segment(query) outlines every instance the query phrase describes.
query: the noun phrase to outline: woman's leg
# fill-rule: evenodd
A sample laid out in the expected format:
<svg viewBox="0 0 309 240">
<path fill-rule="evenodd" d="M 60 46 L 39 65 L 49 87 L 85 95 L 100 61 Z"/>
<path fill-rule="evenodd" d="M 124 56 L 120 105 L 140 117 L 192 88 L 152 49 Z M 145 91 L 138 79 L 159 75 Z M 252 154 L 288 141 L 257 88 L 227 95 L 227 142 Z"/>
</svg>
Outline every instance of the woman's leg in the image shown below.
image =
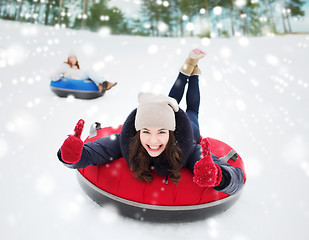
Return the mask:
<svg viewBox="0 0 309 240">
<path fill-rule="evenodd" d="M 87 70 L 86 73 L 88 78 L 92 81 L 97 85 L 101 84 L 104 80 L 104 77 L 99 75 L 98 73 L 92 70 Z"/>
<path fill-rule="evenodd" d="M 192 77 L 196 78 L 195 73 L 197 69 L 198 71 L 197 65 L 198 61 L 205 56 L 206 53 L 202 50 L 197 48 L 190 51 L 189 55 L 186 59 L 184 64 L 181 66 L 179 74 L 175 82 L 170 91 L 169 96 L 175 98 L 179 104 L 184 94 L 185 85 L 188 83 L 188 79 L 192 74 Z M 198 108 L 199 106 L 199 102 L 197 107 Z M 190 96 L 192 94 L 190 93 L 189 93 Z M 187 95 L 188 96 L 188 92 Z"/>
<path fill-rule="evenodd" d="M 189 82 L 187 91 L 186 96 L 187 107 L 186 112 L 191 122 L 193 130 L 195 141 L 198 142 L 200 141 L 200 134 L 198 118 L 199 109 L 200 101 L 199 80 L 199 76 L 198 75 L 194 75 L 189 77 Z M 176 80 L 170 91 L 169 96 L 175 98 L 179 104 L 184 94 L 185 86 L 187 84 L 188 80 L 188 76 L 180 72 L 177 79 Z"/>
<path fill-rule="evenodd" d="M 88 78 L 92 81 L 97 85 L 100 92 L 111 89 L 113 87 L 117 84 L 117 82 L 113 83 L 112 83 L 108 81 L 104 80 L 104 77 L 99 75 L 98 73 L 92 70 L 88 70 L 87 73 Z"/>
<path fill-rule="evenodd" d="M 181 72 L 179 72 L 179 74 L 171 89 L 169 93 L 169 97 L 175 98 L 178 103 L 179 104 L 182 98 L 184 93 L 185 85 L 187 84 L 189 76 L 186 75 Z"/>
<path fill-rule="evenodd" d="M 187 107 L 187 111 L 192 111 L 197 114 L 199 113 L 200 99 L 199 81 L 199 77 L 198 75 L 194 75 L 189 77 L 189 81 L 188 86 L 186 97 Z"/>
<path fill-rule="evenodd" d="M 198 61 L 205 56 L 205 52 L 200 49 L 193 49 L 189 54 L 183 65 L 180 70 L 178 77 L 170 91 L 169 96 L 175 98 L 179 104 L 184 94 L 185 85 L 187 84 L 189 77 L 189 83 L 186 96 L 187 108 L 186 112 L 191 122 L 194 134 L 195 141 L 198 142 L 200 141 L 200 134 L 198 118 L 200 102 L 199 80 L 199 76 L 200 72 L 197 66 Z"/>
<path fill-rule="evenodd" d="M 198 116 L 199 112 L 200 100 L 199 79 L 199 75 L 193 75 L 189 77 L 189 82 L 186 97 L 187 107 L 186 112 L 191 122 L 193 130 L 195 141 L 198 142 L 200 141 L 200 134 Z"/>
<path fill-rule="evenodd" d="M 199 109 L 200 101 L 199 80 L 199 76 L 198 75 L 194 75 L 189 77 L 189 82 L 187 91 L 186 96 L 187 107 L 186 112 L 191 122 L 195 140 L 198 143 L 200 140 L 200 134 L 198 118 Z M 169 96 L 174 98 L 179 104 L 184 94 L 185 87 L 188 81 L 188 76 L 180 72 L 177 79 L 176 80 L 170 91 Z"/>
</svg>

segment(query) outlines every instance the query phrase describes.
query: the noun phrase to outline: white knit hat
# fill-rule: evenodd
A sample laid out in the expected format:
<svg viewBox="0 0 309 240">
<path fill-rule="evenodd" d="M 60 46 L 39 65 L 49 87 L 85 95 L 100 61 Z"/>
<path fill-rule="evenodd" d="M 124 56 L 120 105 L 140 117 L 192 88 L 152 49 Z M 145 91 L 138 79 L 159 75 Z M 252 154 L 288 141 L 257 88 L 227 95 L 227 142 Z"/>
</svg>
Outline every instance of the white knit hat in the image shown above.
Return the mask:
<svg viewBox="0 0 309 240">
<path fill-rule="evenodd" d="M 75 51 L 74 50 L 70 50 L 68 53 L 68 57 L 77 57 L 77 55 Z"/>
<path fill-rule="evenodd" d="M 175 99 L 161 94 L 159 95 L 148 93 L 141 92 L 138 96 L 139 107 L 138 105 L 135 120 L 135 127 L 137 131 L 138 131 L 144 128 L 154 127 L 155 128 L 160 128 L 169 130 L 174 131 L 176 127 L 175 112 L 178 112 L 179 108 L 177 101 Z"/>
</svg>

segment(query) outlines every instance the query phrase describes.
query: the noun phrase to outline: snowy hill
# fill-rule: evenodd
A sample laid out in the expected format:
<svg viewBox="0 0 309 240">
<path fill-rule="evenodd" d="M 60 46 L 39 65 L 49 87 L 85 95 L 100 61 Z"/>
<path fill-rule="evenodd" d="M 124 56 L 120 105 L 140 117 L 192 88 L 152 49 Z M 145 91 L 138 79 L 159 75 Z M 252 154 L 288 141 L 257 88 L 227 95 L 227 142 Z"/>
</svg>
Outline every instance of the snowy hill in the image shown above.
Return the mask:
<svg viewBox="0 0 309 240">
<path fill-rule="evenodd" d="M 287 239 L 306 239 L 309 219 L 309 153 L 309 73 L 308 69 L 309 35 L 294 35 L 258 38 L 208 39 L 189 38 L 181 39 L 110 36 L 103 32 L 96 33 L 27 25 L 0 20 L 0 103 L 1 115 L 0 138 L 0 192 L 0 226 L 2 239 L 127 239 L 220 239 L 224 240 Z M 72 131 L 78 119 L 83 118 L 86 122 L 82 138 L 86 138 L 90 125 L 96 121 L 101 122 L 103 126 L 116 126 L 124 121 L 126 117 L 137 104 L 138 91 L 153 91 L 167 94 L 189 50 L 195 47 L 204 47 L 209 55 L 199 64 L 203 74 L 200 81 L 202 98 L 200 114 L 201 131 L 203 135 L 219 139 L 231 145 L 243 158 L 247 172 L 247 183 L 239 201 L 225 213 L 203 221 L 181 224 L 155 224 L 137 221 L 119 216 L 108 207 L 99 207 L 87 197 L 77 183 L 75 172 L 62 166 L 55 154 L 68 133 Z M 66 54 L 71 50 L 76 50 L 82 68 L 92 68 L 101 72 L 108 81 L 118 81 L 118 86 L 106 93 L 104 97 L 93 100 L 63 99 L 54 95 L 49 88 L 49 76 L 66 58 Z"/>
</svg>

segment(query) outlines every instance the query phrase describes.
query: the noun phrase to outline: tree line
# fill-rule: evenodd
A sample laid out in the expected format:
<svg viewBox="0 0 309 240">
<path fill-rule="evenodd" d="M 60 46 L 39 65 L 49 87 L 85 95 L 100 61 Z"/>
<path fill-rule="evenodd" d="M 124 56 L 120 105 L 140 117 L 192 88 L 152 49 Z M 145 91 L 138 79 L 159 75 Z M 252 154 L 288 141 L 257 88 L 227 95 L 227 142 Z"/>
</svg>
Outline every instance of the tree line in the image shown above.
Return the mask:
<svg viewBox="0 0 309 240">
<path fill-rule="evenodd" d="M 258 36 L 270 33 L 289 33 L 293 32 L 293 22 L 302 20 L 305 15 L 303 8 L 305 1 L 299 0 L 141 0 L 140 9 L 137 19 L 127 16 L 122 10 L 117 7 L 109 7 L 109 0 L 0 0 L 0 18 L 10 20 L 77 29 L 88 29 L 92 31 L 98 31 L 104 27 L 108 28 L 111 34 L 127 34 L 132 35 L 177 37 L 182 36 L 198 36 L 203 37 L 222 36 L 249 35 Z"/>
</svg>

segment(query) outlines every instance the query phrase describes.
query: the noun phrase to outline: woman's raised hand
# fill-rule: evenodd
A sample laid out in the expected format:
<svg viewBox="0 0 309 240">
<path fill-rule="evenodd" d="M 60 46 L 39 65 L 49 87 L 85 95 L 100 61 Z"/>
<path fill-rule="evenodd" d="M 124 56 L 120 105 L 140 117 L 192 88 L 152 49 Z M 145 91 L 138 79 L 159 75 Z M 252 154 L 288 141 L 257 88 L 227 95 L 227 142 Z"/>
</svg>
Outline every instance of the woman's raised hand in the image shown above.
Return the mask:
<svg viewBox="0 0 309 240">
<path fill-rule="evenodd" d="M 63 161 L 67 163 L 77 163 L 80 159 L 82 153 L 83 147 L 83 142 L 80 138 L 84 127 L 84 123 L 85 123 L 83 119 L 80 119 L 76 125 L 74 129 L 74 134 L 72 135 L 68 135 L 67 139 L 64 142 L 60 149 L 61 151 L 61 156 Z"/>
<path fill-rule="evenodd" d="M 214 163 L 214 162 L 211 156 L 210 149 L 210 144 L 206 138 L 203 138 L 200 143 L 200 144 L 202 148 L 202 155 L 203 157 L 195 164 L 194 169 L 194 174 L 193 181 L 198 185 L 202 187 L 214 187 L 220 184 L 220 183 L 222 179 L 222 173 L 221 169 L 218 164 Z"/>
</svg>

